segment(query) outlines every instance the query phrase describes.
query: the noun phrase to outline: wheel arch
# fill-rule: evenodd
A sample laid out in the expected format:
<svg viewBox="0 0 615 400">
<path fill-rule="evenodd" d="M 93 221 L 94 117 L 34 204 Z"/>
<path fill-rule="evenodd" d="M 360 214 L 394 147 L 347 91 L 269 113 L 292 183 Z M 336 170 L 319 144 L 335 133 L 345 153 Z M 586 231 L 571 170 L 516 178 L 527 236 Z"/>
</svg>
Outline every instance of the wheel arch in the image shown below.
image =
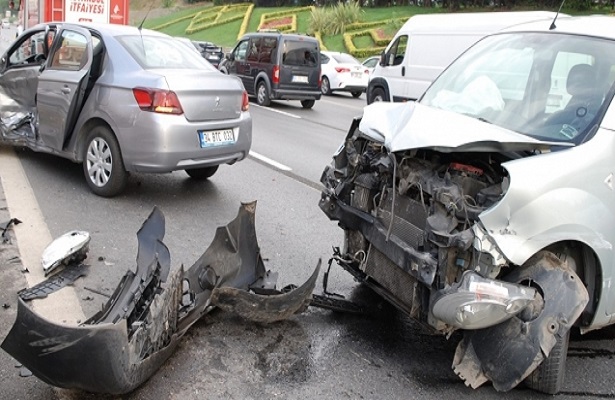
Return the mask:
<svg viewBox="0 0 615 400">
<path fill-rule="evenodd" d="M 272 97 L 272 88 L 270 80 L 266 73 L 263 71 L 256 76 L 254 83 L 253 91 L 256 95 L 257 91 L 257 88 L 260 82 L 264 82 L 268 92 L 271 99 Z"/>
<path fill-rule="evenodd" d="M 573 240 L 553 243 L 542 250 L 551 251 L 569 266 L 580 278 L 588 291 L 589 297 L 589 301 L 575 324 L 583 330 L 591 325 L 595 322 L 601 326 L 605 323 L 596 320 L 597 313 L 602 297 L 602 293 L 603 267 L 597 254 L 590 246 L 585 243 Z"/>
<path fill-rule="evenodd" d="M 372 77 L 368 83 L 368 87 L 366 92 L 366 96 L 368 104 L 372 103 L 370 100 L 373 95 L 373 91 L 377 89 L 382 89 L 387 97 L 388 101 L 391 101 L 391 96 L 388 83 L 385 78 L 379 77 Z"/>
<path fill-rule="evenodd" d="M 107 121 L 99 117 L 95 117 L 90 119 L 82 125 L 76 138 L 75 147 L 74 145 L 75 153 L 75 159 L 79 162 L 83 162 L 86 150 L 85 146 L 87 145 L 86 140 L 88 134 L 94 127 L 99 126 L 103 126 L 107 128 L 114 136 L 120 148 L 120 153 L 122 150 L 122 146 L 121 142 L 118 137 L 113 128 Z"/>
</svg>

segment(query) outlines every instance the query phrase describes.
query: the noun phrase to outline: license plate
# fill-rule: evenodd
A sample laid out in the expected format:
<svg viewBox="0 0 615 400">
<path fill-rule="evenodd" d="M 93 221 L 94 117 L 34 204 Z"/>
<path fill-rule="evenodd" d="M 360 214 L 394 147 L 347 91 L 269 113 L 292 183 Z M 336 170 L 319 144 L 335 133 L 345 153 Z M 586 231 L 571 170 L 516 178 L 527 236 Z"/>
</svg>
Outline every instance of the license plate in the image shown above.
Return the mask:
<svg viewBox="0 0 615 400">
<path fill-rule="evenodd" d="M 352 78 L 360 78 L 362 77 L 362 73 L 360 72 L 352 72 L 351 75 Z"/>
<path fill-rule="evenodd" d="M 203 131 L 198 131 L 200 146 L 202 148 L 214 146 L 233 144 L 236 140 L 234 130 L 232 129 L 223 129 L 225 130 Z"/>
<path fill-rule="evenodd" d="M 300 76 L 294 75 L 292 78 L 292 82 L 297 83 L 308 83 L 308 77 L 306 76 Z"/>
</svg>

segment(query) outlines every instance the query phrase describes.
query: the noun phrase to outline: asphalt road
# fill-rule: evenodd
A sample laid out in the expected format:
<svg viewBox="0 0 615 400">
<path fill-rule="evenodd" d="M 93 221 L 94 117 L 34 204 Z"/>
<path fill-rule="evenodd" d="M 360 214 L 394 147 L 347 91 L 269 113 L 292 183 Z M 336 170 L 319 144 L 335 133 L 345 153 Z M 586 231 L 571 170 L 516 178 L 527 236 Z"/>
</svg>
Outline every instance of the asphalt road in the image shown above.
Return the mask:
<svg viewBox="0 0 615 400">
<path fill-rule="evenodd" d="M 137 247 L 136 232 L 155 205 L 159 207 L 167 217 L 165 243 L 170 248 L 172 267 L 190 266 L 210 243 L 216 228 L 231 221 L 242 201 L 258 201 L 256 220 L 259 243 L 267 268 L 280 273 L 279 286 L 304 282 L 320 258 L 327 261 L 332 247 L 342 245 L 342 233 L 318 208 L 320 173 L 342 140 L 353 116 L 360 114 L 365 101 L 342 94 L 321 99 L 312 110 L 303 110 L 297 102 L 280 102 L 267 109 L 251 104 L 254 121 L 253 155 L 234 166 L 223 166 L 209 182 L 193 182 L 182 172 L 160 175 L 133 174 L 125 194 L 113 199 L 98 198 L 88 191 L 80 166 L 54 157 L 25 150 L 16 150 L 18 163 L 25 173 L 15 193 L 30 190 L 41 218 L 20 207 L 22 215 L 13 215 L 11 207 L 0 208 L 25 222 L 14 230 L 19 231 L 39 219 L 52 238 L 73 229 L 86 230 L 93 236 L 89 255 L 90 273 L 76 282 L 73 290 L 86 317 L 99 310 L 106 298 L 98 293 L 111 293 L 127 269 L 134 269 Z M 116 397 L 53 389 L 33 377 L 18 377 L 19 370 L 4 352 L 0 358 L 0 380 L 3 388 L 0 398 L 23 399 L 274 399 L 317 399 L 321 398 L 350 399 L 514 399 L 549 398 L 520 387 L 508 393 L 497 394 L 488 384 L 477 390 L 466 388 L 450 369 L 457 339 L 431 335 L 357 284 L 339 269 L 332 270 L 330 289 L 371 307 L 371 316 L 346 315 L 312 308 L 291 320 L 271 325 L 252 324 L 220 311 L 208 314 L 190 329 L 176 352 L 150 380 L 130 395 Z M 567 369 L 567 381 L 560 399 L 615 398 L 612 381 L 615 329 L 609 329 L 572 340 Z M 0 270 L 4 301 L 9 302 L 26 278 L 11 263 Z M 33 251 L 35 243 L 19 244 L 22 258 Z M 3 185 L 15 178 L 0 168 Z M 2 318 L 15 312 L 8 308 Z"/>
</svg>

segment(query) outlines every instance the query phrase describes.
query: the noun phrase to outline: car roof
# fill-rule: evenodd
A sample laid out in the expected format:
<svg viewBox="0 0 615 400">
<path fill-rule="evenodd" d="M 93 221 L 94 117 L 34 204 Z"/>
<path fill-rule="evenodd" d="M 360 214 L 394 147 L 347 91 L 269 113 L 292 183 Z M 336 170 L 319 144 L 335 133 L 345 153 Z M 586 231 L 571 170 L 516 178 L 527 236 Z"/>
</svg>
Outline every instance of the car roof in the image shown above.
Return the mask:
<svg viewBox="0 0 615 400">
<path fill-rule="evenodd" d="M 77 26 L 96 31 L 102 34 L 113 36 L 130 35 L 139 35 L 139 34 L 151 36 L 169 37 L 169 35 L 157 31 L 146 29 L 139 29 L 138 27 L 127 25 L 96 23 L 84 23 L 50 22 L 39 24 L 33 28 L 51 25 L 57 26 L 68 25 Z"/>
<path fill-rule="evenodd" d="M 555 28 L 550 29 L 551 23 L 544 23 L 546 21 L 525 23 L 504 29 L 502 32 L 513 32 L 520 31 L 541 32 L 564 33 L 585 36 L 592 36 L 605 38 L 615 40 L 615 16 L 593 15 L 589 16 L 580 16 L 576 17 L 566 16 L 560 16 L 554 21 Z"/>
<path fill-rule="evenodd" d="M 278 32 L 274 31 L 274 32 L 268 31 L 270 32 L 253 32 L 245 34 L 244 37 L 245 38 L 256 36 L 282 37 L 291 39 L 302 40 L 311 40 L 316 41 L 316 38 L 307 35 L 297 34 L 293 34 Z"/>
</svg>

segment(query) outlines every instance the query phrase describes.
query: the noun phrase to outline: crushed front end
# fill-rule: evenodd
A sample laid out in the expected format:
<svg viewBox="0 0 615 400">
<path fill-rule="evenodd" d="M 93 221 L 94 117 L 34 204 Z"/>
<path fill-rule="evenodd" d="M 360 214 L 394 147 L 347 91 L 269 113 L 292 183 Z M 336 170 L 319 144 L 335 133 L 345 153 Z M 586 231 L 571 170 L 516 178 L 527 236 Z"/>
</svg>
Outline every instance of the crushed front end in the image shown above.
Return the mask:
<svg viewBox="0 0 615 400">
<path fill-rule="evenodd" d="M 345 233 L 345 246 L 334 255 L 338 263 L 358 280 L 365 283 L 402 311 L 439 333 L 449 335 L 456 330 L 463 330 L 466 337 L 459 346 L 453 368 L 468 386 L 477 387 L 490 380 L 498 391 L 509 390 L 528 377 L 549 354 L 558 337 L 566 335 L 587 302 L 587 291 L 574 272 L 547 254 L 537 256 L 522 266 L 511 265 L 481 223 L 479 215 L 500 201 L 507 191 L 509 177 L 502 164 L 515 157 L 522 158 L 530 153 L 489 151 L 483 146 L 460 145 L 458 149 L 447 149 L 440 146 L 407 147 L 390 150 L 400 141 L 384 129 L 379 132 L 369 127 L 387 125 L 386 113 L 376 112 L 377 116 L 363 126 L 361 118 L 355 119 L 344 142 L 321 177 L 324 187 L 319 206 L 330 219 L 336 221 Z M 397 128 L 409 119 L 403 114 L 396 116 Z M 363 120 L 370 111 L 367 106 Z"/>
</svg>

